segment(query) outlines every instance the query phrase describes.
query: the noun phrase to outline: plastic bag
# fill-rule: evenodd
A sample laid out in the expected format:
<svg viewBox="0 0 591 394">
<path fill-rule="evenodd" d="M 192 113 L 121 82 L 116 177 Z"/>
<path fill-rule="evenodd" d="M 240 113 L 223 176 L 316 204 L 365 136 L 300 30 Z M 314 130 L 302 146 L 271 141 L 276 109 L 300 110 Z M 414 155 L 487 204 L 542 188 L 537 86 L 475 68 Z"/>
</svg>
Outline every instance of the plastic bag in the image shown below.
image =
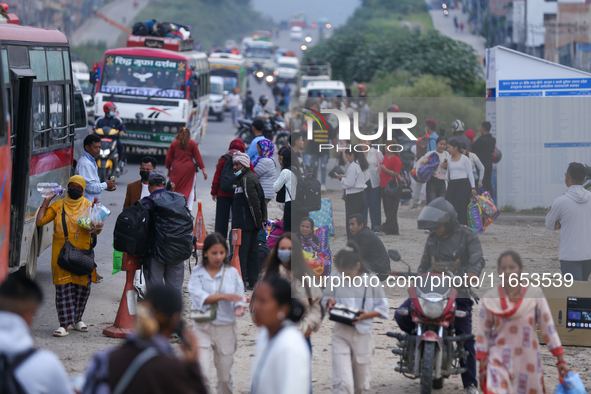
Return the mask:
<svg viewBox="0 0 591 394">
<path fill-rule="evenodd" d="M 112 273 L 113 275 L 121 271 L 122 263 L 122 256 L 123 252 L 120 252 L 114 249 L 113 254 L 113 269 Z"/>
<path fill-rule="evenodd" d="M 83 228 L 92 232 L 100 231 L 104 226 L 104 220 L 111 214 L 110 210 L 100 203 L 93 203 L 93 204 L 86 209 L 86 210 L 77 221 L 78 225 Z"/>
<path fill-rule="evenodd" d="M 483 194 L 478 196 L 477 204 L 479 205 L 481 209 L 484 214 L 490 221 L 487 225 L 491 223 L 499 216 L 500 212 L 496 206 L 489 192 L 484 192 Z"/>
<path fill-rule="evenodd" d="M 478 233 L 484 233 L 487 225 L 485 216 L 478 202 L 478 198 L 479 196 L 475 196 L 471 201 L 468 207 L 468 226 L 472 229 Z"/>
<path fill-rule="evenodd" d="M 565 378 L 560 378 L 561 383 L 556 388 L 555 394 L 588 394 L 581 379 L 579 374 L 575 372 L 568 372 L 567 377 Z"/>
</svg>

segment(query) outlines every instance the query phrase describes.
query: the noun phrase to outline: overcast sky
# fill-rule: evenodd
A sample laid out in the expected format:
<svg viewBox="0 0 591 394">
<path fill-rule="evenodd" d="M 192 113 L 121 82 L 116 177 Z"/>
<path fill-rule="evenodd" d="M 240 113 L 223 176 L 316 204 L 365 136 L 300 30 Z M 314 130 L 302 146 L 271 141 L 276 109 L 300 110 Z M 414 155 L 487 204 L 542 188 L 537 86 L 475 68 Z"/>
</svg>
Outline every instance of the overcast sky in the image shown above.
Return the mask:
<svg viewBox="0 0 591 394">
<path fill-rule="evenodd" d="M 321 17 L 326 17 L 334 26 L 342 25 L 360 4 L 361 0 L 253 0 L 252 2 L 256 10 L 271 16 L 277 22 L 284 20 L 289 20 L 292 15 L 299 11 L 303 11 L 309 23 Z"/>
</svg>

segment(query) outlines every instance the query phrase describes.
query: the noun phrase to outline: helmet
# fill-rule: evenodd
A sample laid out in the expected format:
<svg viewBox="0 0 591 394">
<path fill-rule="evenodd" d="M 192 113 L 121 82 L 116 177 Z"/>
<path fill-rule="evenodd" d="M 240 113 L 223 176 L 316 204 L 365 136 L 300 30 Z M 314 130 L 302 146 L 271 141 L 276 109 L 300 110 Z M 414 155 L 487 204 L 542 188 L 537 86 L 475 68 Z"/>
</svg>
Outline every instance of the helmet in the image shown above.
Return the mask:
<svg viewBox="0 0 591 394">
<path fill-rule="evenodd" d="M 105 113 L 109 113 L 111 110 L 116 111 L 116 107 L 112 102 L 108 102 L 104 104 L 103 109 Z"/>
<path fill-rule="evenodd" d="M 358 87 L 361 91 L 362 90 L 364 89 L 364 85 L 363 84 L 359 84 Z"/>
<path fill-rule="evenodd" d="M 388 109 L 388 112 L 399 112 L 399 107 L 397 105 L 393 104 L 394 105 L 390 105 Z"/>
<path fill-rule="evenodd" d="M 268 97 L 265 95 L 261 95 L 259 99 L 259 102 L 264 105 L 268 102 Z"/>
<path fill-rule="evenodd" d="M 443 197 L 439 197 L 434 200 L 425 207 L 420 213 L 417 221 L 419 229 L 433 230 L 442 225 L 448 225 L 452 226 L 457 224 L 457 214 L 452 204 Z M 450 226 L 446 226 L 448 230 Z"/>
<path fill-rule="evenodd" d="M 460 120 L 458 119 L 451 123 L 451 128 L 453 132 L 457 132 L 464 131 L 464 123 Z"/>
</svg>

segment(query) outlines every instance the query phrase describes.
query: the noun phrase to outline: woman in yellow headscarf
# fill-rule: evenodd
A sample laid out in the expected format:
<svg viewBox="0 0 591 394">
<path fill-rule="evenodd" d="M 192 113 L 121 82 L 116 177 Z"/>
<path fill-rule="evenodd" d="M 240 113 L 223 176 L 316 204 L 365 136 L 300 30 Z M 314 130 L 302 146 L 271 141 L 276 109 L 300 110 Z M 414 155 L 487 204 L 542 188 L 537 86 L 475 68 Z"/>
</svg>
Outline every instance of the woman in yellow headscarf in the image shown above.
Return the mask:
<svg viewBox="0 0 591 394">
<path fill-rule="evenodd" d="M 58 266 L 57 262 L 58 256 L 65 243 L 62 221 L 62 210 L 65 210 L 65 216 L 69 242 L 75 247 L 82 250 L 89 250 L 92 244 L 91 233 L 77 224 L 77 220 L 92 203 L 83 197 L 86 183 L 83 177 L 77 175 L 71 177 L 68 182 L 66 197 L 49 205 L 55 195 L 45 198 L 39 210 L 36 221 L 37 226 L 42 226 L 54 221 L 54 226 L 51 264 L 53 281 L 56 288 L 56 306 L 60 327 L 54 331 L 53 335 L 60 337 L 69 335 L 68 328 L 71 324 L 76 331 L 88 332 L 88 327 L 81 321 L 90 293 L 91 280 L 96 283 L 96 270 L 90 275 L 76 275 Z"/>
</svg>

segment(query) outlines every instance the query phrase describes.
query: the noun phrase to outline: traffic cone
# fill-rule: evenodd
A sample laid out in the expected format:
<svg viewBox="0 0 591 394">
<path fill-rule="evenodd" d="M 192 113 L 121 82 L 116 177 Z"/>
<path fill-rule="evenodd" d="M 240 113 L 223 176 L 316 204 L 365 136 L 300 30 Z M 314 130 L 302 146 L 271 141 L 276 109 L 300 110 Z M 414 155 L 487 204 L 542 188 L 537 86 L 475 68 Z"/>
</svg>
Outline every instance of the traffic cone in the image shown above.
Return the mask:
<svg viewBox="0 0 591 394">
<path fill-rule="evenodd" d="M 232 232 L 232 239 L 233 251 L 232 266 L 237 269 L 240 277 L 242 277 L 240 264 L 239 253 L 239 247 L 241 244 L 241 234 L 242 230 L 240 229 L 233 229 Z"/>
<path fill-rule="evenodd" d="M 126 272 L 126 281 L 122 297 L 118 311 L 113 325 L 104 329 L 103 331 L 103 335 L 114 338 L 123 338 L 134 331 L 135 323 L 136 307 L 137 303 L 136 298 L 136 293 L 133 284 L 135 273 L 140 266 L 139 258 L 123 253 L 121 270 Z"/>
<path fill-rule="evenodd" d="M 193 235 L 197 237 L 197 249 L 202 251 L 203 246 L 204 238 L 205 240 L 206 234 L 204 220 L 202 208 L 202 203 L 198 201 L 198 210 L 195 223 Z"/>
</svg>

